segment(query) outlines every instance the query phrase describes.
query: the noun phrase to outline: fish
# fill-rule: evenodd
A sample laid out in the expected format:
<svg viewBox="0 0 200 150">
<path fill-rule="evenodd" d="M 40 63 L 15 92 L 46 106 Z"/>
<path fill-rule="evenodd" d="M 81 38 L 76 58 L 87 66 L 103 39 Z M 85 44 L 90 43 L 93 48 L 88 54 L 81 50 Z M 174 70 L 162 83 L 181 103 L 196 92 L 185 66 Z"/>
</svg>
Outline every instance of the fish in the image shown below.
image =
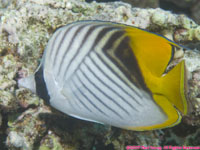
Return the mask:
<svg viewBox="0 0 200 150">
<path fill-rule="evenodd" d="M 18 80 L 19 86 L 27 88 L 49 103 L 53 107 L 62 112 L 70 116 L 80 119 L 112 126 L 124 129 L 138 131 L 153 130 L 166 128 L 174 126 L 180 123 L 183 115 L 187 115 L 188 111 L 187 84 L 187 70 L 184 59 L 167 71 L 169 65 L 175 58 L 177 50 L 184 47 L 162 36 L 137 27 L 127 25 L 113 22 L 88 20 L 89 21 L 79 21 L 71 23 L 57 29 L 50 39 L 45 49 L 40 65 L 33 75 Z"/>
</svg>

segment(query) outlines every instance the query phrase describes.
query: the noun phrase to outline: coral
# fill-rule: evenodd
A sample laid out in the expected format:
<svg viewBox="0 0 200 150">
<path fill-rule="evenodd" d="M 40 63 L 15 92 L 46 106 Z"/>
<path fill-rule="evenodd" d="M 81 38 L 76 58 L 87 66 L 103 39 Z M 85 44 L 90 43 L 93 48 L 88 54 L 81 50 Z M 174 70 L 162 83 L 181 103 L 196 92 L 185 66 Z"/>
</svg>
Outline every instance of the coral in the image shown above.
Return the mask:
<svg viewBox="0 0 200 150">
<path fill-rule="evenodd" d="M 26 89 L 21 88 L 17 90 L 16 91 L 16 95 L 17 101 L 21 108 L 26 108 L 32 106 L 30 105 L 35 106 L 40 106 L 38 105 L 42 102 L 35 94 L 31 93 L 32 92 Z"/>
<path fill-rule="evenodd" d="M 47 129 L 47 128 L 44 123 L 46 123 L 44 121 L 39 119 L 39 115 L 42 113 L 50 113 L 50 110 L 47 108 L 49 107 L 41 106 L 39 107 L 34 109 L 30 109 L 21 114 L 17 119 L 12 122 L 9 123 L 9 132 L 6 143 L 9 147 L 9 149 L 13 149 L 19 148 L 25 150 L 33 149 L 34 147 L 35 142 L 44 135 Z"/>
<path fill-rule="evenodd" d="M 65 147 L 65 148 L 61 145 L 60 141 L 60 137 L 59 137 L 56 135 L 51 131 L 49 131 L 47 135 L 42 139 L 40 145 L 39 150 L 57 150 L 61 149 L 59 150 L 64 149 L 68 150 L 72 150 L 75 148 Z"/>
<path fill-rule="evenodd" d="M 154 8 L 158 7 L 159 3 L 159 0 L 147 0 L 149 1 L 143 0 L 133 0 L 135 1 L 129 0 L 123 0 L 121 1 L 126 2 L 130 4 L 134 7 L 147 8 Z"/>
<path fill-rule="evenodd" d="M 0 90 L 0 106 L 1 110 L 8 112 L 16 110 L 18 107 L 16 100 L 14 96 L 11 92 L 7 91 Z"/>
<path fill-rule="evenodd" d="M 14 0 L 0 0 L 0 8 L 5 8 Z"/>
<path fill-rule="evenodd" d="M 173 0 L 160 0 L 160 7 L 165 9 L 170 10 L 170 8 L 174 10 L 173 11 L 177 12 L 178 10 L 182 13 L 185 13 L 193 19 L 198 23 L 200 23 L 199 20 L 200 12 L 198 8 L 199 8 L 200 2 L 197 0 L 181 0 L 177 1 Z"/>
<path fill-rule="evenodd" d="M 180 144 L 191 145 L 198 142 L 200 120 L 199 83 L 200 56 L 199 51 L 190 50 L 185 52 L 184 58 L 189 72 L 189 96 L 194 109 L 191 114 L 183 118 L 183 122 L 176 127 L 162 130 L 143 132 L 136 132 L 113 128 L 94 123 L 86 122 L 63 115 L 43 104 L 43 100 L 39 99 L 36 95 L 25 89 L 17 87 L 17 79 L 33 74 L 36 69 L 49 39 L 55 30 L 59 27 L 71 22 L 79 20 L 101 20 L 110 21 L 132 25 L 162 34 L 179 43 L 187 46 L 200 41 L 200 27 L 196 23 L 186 16 L 173 14 L 171 12 L 160 9 L 144 9 L 131 7 L 131 5 L 122 2 L 102 3 L 87 3 L 82 0 L 15 0 L 6 1 L 2 0 L 0 3 L 0 15 L 1 19 L 0 26 L 0 118 L 0 125 L 4 126 L 0 131 L 1 135 L 7 136 L 6 145 L 10 150 L 19 149 L 38 149 L 42 150 L 55 149 L 64 149 L 68 150 L 79 149 L 94 149 L 98 150 L 103 149 L 125 149 L 126 145 L 161 146 L 164 144 L 173 144 L 173 138 L 175 137 L 175 144 Z M 6 142 L 0 140 L 0 146 Z M 185 132 L 186 129 L 192 132 Z"/>
</svg>

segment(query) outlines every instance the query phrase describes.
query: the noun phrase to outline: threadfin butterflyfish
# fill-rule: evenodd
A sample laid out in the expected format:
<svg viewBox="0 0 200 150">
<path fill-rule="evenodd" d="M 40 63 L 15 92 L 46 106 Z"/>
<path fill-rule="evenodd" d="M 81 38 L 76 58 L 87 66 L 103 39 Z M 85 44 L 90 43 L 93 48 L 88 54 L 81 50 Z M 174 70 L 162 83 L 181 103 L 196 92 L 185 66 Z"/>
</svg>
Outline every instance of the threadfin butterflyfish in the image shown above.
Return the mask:
<svg viewBox="0 0 200 150">
<path fill-rule="evenodd" d="M 166 38 L 142 29 L 127 25 L 101 21 L 80 21 L 69 24 L 58 29 L 53 35 L 46 46 L 41 63 L 33 76 L 19 80 L 19 85 L 30 89 L 35 92 L 42 98 L 48 101 L 50 105 L 62 112 L 71 116 L 81 119 L 110 125 L 121 128 L 140 131 L 147 130 L 160 129 L 173 126 L 177 124 L 181 121 L 181 116 L 187 114 L 187 79 L 184 59 L 167 72 L 166 71 L 167 67 L 174 58 L 175 48 L 181 48 L 181 46 Z"/>
</svg>

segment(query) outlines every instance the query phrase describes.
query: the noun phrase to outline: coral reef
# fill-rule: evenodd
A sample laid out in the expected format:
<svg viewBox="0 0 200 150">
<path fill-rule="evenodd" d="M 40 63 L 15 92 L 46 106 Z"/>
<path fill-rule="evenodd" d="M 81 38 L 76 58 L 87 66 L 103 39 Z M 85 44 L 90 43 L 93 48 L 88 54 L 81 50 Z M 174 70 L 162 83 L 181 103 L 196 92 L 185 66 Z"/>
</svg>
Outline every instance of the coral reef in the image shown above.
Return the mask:
<svg viewBox="0 0 200 150">
<path fill-rule="evenodd" d="M 159 5 L 159 0 L 147 0 L 149 1 L 143 0 L 133 0 L 135 1 L 127 0 L 123 0 L 121 1 L 126 2 L 130 4 L 134 7 L 147 8 L 157 8 Z"/>
<path fill-rule="evenodd" d="M 185 51 L 185 58 L 188 70 L 189 82 L 189 95 L 191 102 L 191 106 L 193 109 L 189 115 L 184 117 L 181 124 L 172 128 L 154 131 L 142 132 L 127 131 L 121 129 L 113 128 L 72 118 L 62 114 L 51 108 L 35 95 L 26 89 L 18 88 L 17 79 L 33 74 L 40 60 L 46 45 L 53 32 L 59 27 L 71 22 L 79 20 L 101 20 L 110 21 L 132 25 L 152 31 L 163 35 L 175 41 L 192 49 L 198 47 L 200 39 L 200 26 L 186 16 L 173 14 L 171 12 L 160 9 L 144 9 L 131 7 L 131 5 L 122 2 L 102 3 L 87 3 L 83 0 L 21 0 L 12 0 L 6 1 L 2 0 L 0 3 L 0 15 L 1 19 L 0 26 L 0 138 L 0 147 L 11 150 L 23 150 L 38 149 L 42 150 L 59 149 L 71 150 L 84 149 L 94 149 L 98 150 L 107 149 L 111 150 L 115 149 L 119 150 L 124 149 L 128 145 L 158 146 L 171 145 L 200 145 L 199 141 L 200 112 L 200 53 L 198 50 Z"/>
<path fill-rule="evenodd" d="M 10 119 L 9 122 L 9 132 L 6 143 L 9 147 L 9 149 L 13 149 L 19 148 L 25 150 L 33 149 L 34 147 L 35 142 L 43 136 L 47 129 L 46 130 L 45 122 L 38 117 L 39 114 L 44 113 L 50 113 L 50 111 L 44 106 L 40 106 L 40 107 L 33 109 L 29 109 L 15 118 L 17 119 L 15 120 Z"/>
<path fill-rule="evenodd" d="M 181 13 L 185 13 L 193 19 L 198 23 L 200 23 L 199 19 L 200 15 L 200 10 L 198 9 L 200 5 L 200 2 L 197 0 L 181 0 L 177 1 L 173 0 L 160 0 L 160 7 L 166 9 L 166 10 L 170 10 L 170 8 L 174 8 L 173 9 L 174 12 L 178 12 L 179 9 Z"/>
</svg>

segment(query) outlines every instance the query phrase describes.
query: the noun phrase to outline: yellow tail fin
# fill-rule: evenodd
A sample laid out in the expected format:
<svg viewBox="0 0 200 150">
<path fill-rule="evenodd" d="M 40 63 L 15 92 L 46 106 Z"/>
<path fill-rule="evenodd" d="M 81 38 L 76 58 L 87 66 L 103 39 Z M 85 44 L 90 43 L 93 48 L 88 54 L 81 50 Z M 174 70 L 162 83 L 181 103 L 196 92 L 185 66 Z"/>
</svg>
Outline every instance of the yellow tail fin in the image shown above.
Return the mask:
<svg viewBox="0 0 200 150">
<path fill-rule="evenodd" d="M 185 68 L 185 61 L 183 60 L 171 70 L 163 77 L 162 78 L 161 93 L 163 93 L 172 104 L 180 111 L 184 114 L 187 114 L 187 101 L 186 97 L 187 87 L 187 78 Z"/>
</svg>

